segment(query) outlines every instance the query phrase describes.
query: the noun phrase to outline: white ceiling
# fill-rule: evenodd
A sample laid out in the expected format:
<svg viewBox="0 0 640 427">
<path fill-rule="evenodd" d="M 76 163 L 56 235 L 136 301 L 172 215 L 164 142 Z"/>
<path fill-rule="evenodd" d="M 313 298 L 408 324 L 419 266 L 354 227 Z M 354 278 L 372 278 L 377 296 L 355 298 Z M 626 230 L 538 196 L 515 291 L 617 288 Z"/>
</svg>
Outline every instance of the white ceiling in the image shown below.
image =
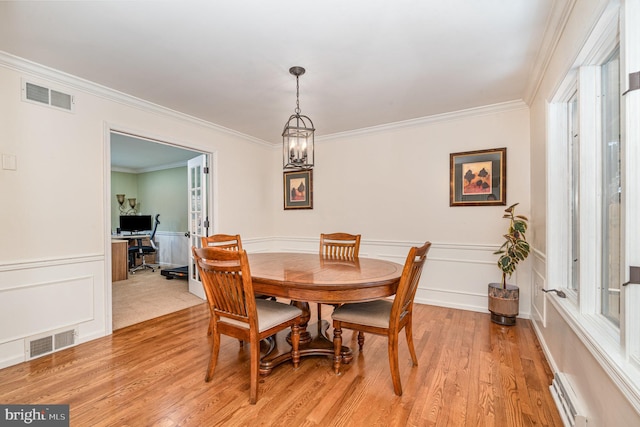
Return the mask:
<svg viewBox="0 0 640 427">
<path fill-rule="evenodd" d="M 116 133 L 112 133 L 110 137 L 111 161 L 111 167 L 112 171 L 116 171 L 132 173 L 140 173 L 182 166 L 185 166 L 189 160 L 200 155 L 201 153 L 194 151 L 184 149 L 154 141 Z"/>
<path fill-rule="evenodd" d="M 297 64 L 308 70 L 300 79 L 300 109 L 312 119 L 320 136 L 515 100 L 528 100 L 533 92 L 562 12 L 569 0 L 291 0 L 200 1 L 0 1 L 0 46 L 1 50 L 274 144 L 280 144 L 282 128 L 295 107 L 295 79 L 287 70 Z"/>
</svg>

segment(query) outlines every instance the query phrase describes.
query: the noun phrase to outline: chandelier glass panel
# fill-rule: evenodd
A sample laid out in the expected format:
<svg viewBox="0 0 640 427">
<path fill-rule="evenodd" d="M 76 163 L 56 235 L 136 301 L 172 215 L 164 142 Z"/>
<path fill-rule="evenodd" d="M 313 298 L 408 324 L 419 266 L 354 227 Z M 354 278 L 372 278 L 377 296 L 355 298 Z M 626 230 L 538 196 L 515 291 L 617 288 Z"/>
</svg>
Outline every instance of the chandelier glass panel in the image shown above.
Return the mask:
<svg viewBox="0 0 640 427">
<path fill-rule="evenodd" d="M 314 133 L 315 131 L 313 123 L 309 117 L 300 114 L 299 99 L 299 76 L 305 73 L 304 67 L 295 66 L 290 68 L 289 72 L 296 77 L 296 108 L 285 125 L 282 135 L 283 139 L 283 169 L 312 169 L 314 165 Z"/>
</svg>

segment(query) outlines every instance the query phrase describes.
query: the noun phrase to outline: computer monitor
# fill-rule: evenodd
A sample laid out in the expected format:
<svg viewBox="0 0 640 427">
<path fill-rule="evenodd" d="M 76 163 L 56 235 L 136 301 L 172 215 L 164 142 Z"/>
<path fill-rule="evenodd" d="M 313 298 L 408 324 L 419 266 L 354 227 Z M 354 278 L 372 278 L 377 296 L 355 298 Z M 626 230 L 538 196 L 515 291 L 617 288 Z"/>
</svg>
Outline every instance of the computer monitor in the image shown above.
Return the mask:
<svg viewBox="0 0 640 427">
<path fill-rule="evenodd" d="M 147 231 L 152 229 L 152 219 L 151 215 L 121 215 L 120 218 L 120 230 L 123 232 L 129 232 L 132 234 L 142 231 Z"/>
</svg>

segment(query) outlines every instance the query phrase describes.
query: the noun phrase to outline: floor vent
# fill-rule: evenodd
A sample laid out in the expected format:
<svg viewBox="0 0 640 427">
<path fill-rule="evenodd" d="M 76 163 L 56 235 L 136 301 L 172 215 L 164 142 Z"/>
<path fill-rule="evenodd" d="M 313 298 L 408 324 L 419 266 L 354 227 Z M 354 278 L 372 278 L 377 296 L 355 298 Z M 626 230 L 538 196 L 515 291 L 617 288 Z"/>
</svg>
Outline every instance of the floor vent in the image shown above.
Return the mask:
<svg viewBox="0 0 640 427">
<path fill-rule="evenodd" d="M 27 353 L 27 360 L 33 359 L 53 352 L 76 344 L 76 336 L 78 335 L 77 327 L 70 329 L 56 331 L 42 335 L 31 337 L 25 339 L 25 350 Z"/>
<path fill-rule="evenodd" d="M 72 95 L 65 93 L 37 84 L 23 80 L 22 85 L 22 99 L 25 101 L 37 103 L 41 105 L 45 105 L 70 112 L 74 112 L 74 99 Z"/>
<path fill-rule="evenodd" d="M 563 373 L 556 373 L 551 385 L 550 390 L 564 423 L 565 427 L 587 427 L 587 419 L 585 413 L 582 409 L 582 406 L 568 379 L 567 375 Z"/>
</svg>

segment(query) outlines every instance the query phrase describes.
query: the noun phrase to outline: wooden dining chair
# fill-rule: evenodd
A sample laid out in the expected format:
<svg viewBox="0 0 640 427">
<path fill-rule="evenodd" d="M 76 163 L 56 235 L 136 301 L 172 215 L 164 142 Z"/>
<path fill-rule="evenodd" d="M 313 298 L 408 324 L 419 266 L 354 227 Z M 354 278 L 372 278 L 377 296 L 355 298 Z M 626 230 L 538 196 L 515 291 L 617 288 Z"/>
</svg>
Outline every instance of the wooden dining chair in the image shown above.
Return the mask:
<svg viewBox="0 0 640 427">
<path fill-rule="evenodd" d="M 291 328 L 292 361 L 295 369 L 299 366 L 300 355 L 299 350 L 300 328 L 302 312 L 299 308 L 280 302 L 255 298 L 248 259 L 245 251 L 233 251 L 212 247 L 198 248 L 193 247 L 193 252 L 213 319 L 213 339 L 210 359 L 205 381 L 209 382 L 212 378 L 215 370 L 220 347 L 220 335 L 224 334 L 250 343 L 250 403 L 255 404 L 257 400 L 257 393 L 260 357 L 260 341 L 286 328 Z"/>
<path fill-rule="evenodd" d="M 339 260 L 354 260 L 358 258 L 360 245 L 361 235 L 359 234 L 355 235 L 341 232 L 339 233 L 321 233 L 320 238 L 320 255 L 324 258 Z M 318 321 L 320 321 L 322 317 L 321 310 L 321 304 L 317 303 L 317 313 Z"/>
<path fill-rule="evenodd" d="M 243 251 L 242 244 L 240 235 L 214 234 L 215 235 L 201 237 L 201 247 L 215 247 L 228 250 Z"/>
<path fill-rule="evenodd" d="M 214 234 L 215 235 L 201 237 L 201 247 L 216 247 L 222 249 L 236 251 L 242 251 L 242 243 L 240 235 Z M 211 335 L 213 331 L 213 317 L 212 315 L 210 322 L 207 333 L 209 335 Z M 244 342 L 240 341 L 240 345 L 242 346 Z"/>
<path fill-rule="evenodd" d="M 214 247 L 227 250 L 236 251 L 243 251 L 241 236 L 237 234 L 236 235 L 222 234 L 213 234 L 215 235 L 201 237 L 201 247 Z M 261 299 L 270 299 L 276 301 L 275 297 L 258 294 L 254 297 Z M 211 335 L 213 330 L 213 316 L 208 329 L 208 335 Z M 240 344 L 242 347 L 243 343 L 241 340 Z"/>
<path fill-rule="evenodd" d="M 325 257 L 342 258 L 352 259 L 359 257 L 359 251 L 361 236 L 360 234 L 356 235 L 345 233 L 322 233 L 320 236 L 320 254 Z"/>
<path fill-rule="evenodd" d="M 334 331 L 334 372 L 339 375 L 341 362 L 342 330 L 344 328 L 386 336 L 388 340 L 388 354 L 393 385 L 395 394 L 401 397 L 402 393 L 398 360 L 398 340 L 400 331 L 404 328 L 407 342 L 414 367 L 418 362 L 412 338 L 412 322 L 413 302 L 418 285 L 431 243 L 427 241 L 423 246 L 411 248 L 407 256 L 396 294 L 393 301 L 384 299 L 361 303 L 352 303 L 344 304 L 334 310 L 332 315 Z M 364 336 L 358 336 L 359 350 L 362 351 L 364 343 Z"/>
</svg>

